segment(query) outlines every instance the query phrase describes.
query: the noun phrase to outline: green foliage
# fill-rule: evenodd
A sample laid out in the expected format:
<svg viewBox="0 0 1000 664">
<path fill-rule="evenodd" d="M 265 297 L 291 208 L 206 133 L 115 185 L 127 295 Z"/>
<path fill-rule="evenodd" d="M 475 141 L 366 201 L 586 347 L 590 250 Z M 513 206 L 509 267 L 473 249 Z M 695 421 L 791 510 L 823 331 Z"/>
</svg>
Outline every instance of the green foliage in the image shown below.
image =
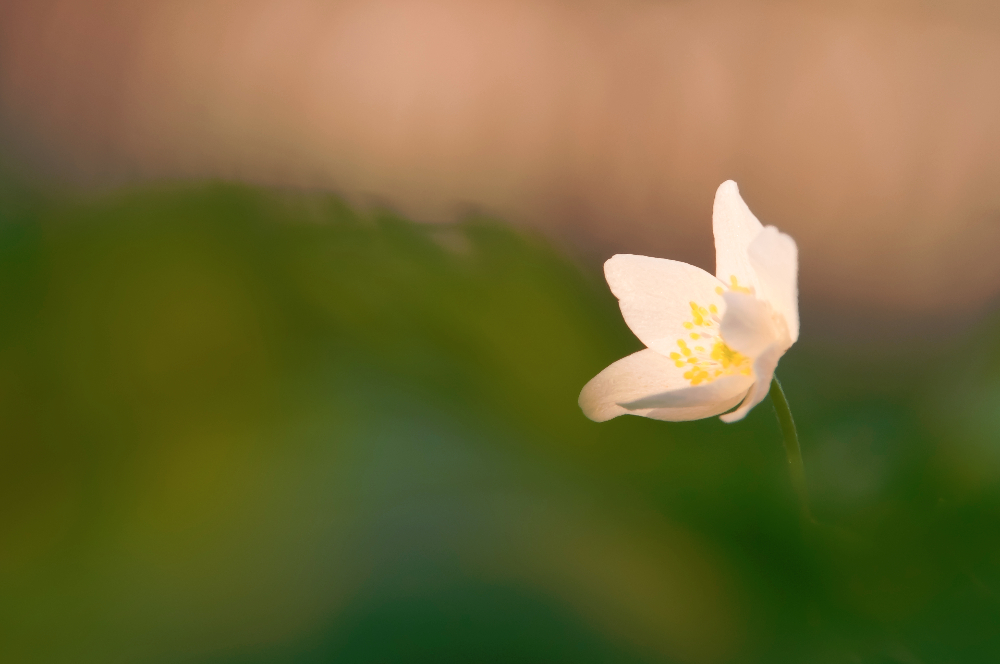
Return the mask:
<svg viewBox="0 0 1000 664">
<path fill-rule="evenodd" d="M 417 226 L 387 213 L 356 213 L 333 197 L 212 185 L 106 195 L 93 199 L 32 195 L 8 186 L 0 210 L 0 660 L 23 662 L 511 662 L 992 662 L 1000 655 L 1000 418 L 1000 324 L 987 319 L 967 339 L 899 345 L 810 344 L 809 324 L 779 370 L 799 426 L 817 528 L 801 529 L 776 423 L 766 401 L 738 425 L 711 420 L 673 425 L 629 417 L 598 425 L 585 420 L 575 402 L 581 386 L 607 364 L 639 348 L 598 273 L 582 270 L 541 241 L 484 218 L 444 227 Z"/>
</svg>

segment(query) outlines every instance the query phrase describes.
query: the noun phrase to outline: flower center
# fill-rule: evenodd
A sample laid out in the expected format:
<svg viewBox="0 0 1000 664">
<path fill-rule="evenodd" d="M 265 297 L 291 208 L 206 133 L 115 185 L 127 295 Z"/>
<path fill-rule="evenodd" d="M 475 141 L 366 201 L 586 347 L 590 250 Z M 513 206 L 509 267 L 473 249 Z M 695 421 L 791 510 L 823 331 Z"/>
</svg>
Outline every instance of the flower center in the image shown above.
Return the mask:
<svg viewBox="0 0 1000 664">
<path fill-rule="evenodd" d="M 677 340 L 678 351 L 670 353 L 670 357 L 678 368 L 689 368 L 682 376 L 694 386 L 704 383 L 709 383 L 722 376 L 742 374 L 752 375 L 752 362 L 748 357 L 732 349 L 720 338 L 718 308 L 714 304 L 706 308 L 691 300 L 691 320 L 683 323 L 683 327 L 692 331 L 688 334 L 689 339 L 682 338 Z M 738 286 L 734 276 L 733 281 L 733 290 L 739 289 L 742 293 L 750 290 Z"/>
</svg>

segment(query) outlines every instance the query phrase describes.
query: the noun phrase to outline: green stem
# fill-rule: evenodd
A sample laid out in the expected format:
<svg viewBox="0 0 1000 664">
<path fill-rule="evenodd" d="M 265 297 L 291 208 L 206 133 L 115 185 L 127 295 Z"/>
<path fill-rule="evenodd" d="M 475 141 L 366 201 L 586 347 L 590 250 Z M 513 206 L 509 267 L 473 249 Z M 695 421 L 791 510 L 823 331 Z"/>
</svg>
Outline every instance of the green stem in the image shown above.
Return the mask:
<svg viewBox="0 0 1000 664">
<path fill-rule="evenodd" d="M 788 403 L 778 379 L 774 376 L 769 392 L 782 433 L 793 487 L 798 497 L 803 518 L 807 521 L 813 521 L 809 507 L 802 456 L 796 429 Z"/>
</svg>

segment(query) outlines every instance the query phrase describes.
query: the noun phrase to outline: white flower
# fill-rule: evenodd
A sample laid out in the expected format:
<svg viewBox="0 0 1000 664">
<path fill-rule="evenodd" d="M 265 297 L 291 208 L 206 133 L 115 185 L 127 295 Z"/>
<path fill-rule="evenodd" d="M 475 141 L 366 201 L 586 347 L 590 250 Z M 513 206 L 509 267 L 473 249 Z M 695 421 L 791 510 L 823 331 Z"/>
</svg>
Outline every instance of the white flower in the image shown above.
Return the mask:
<svg viewBox="0 0 1000 664">
<path fill-rule="evenodd" d="M 728 180 L 716 192 L 713 214 L 717 269 L 715 277 L 697 267 L 676 261 L 633 255 L 615 255 L 605 263 L 605 274 L 612 292 L 618 297 L 625 322 L 647 348 L 615 362 L 590 381 L 581 391 L 579 403 L 585 415 L 595 421 L 604 421 L 626 413 L 667 421 L 695 420 L 723 413 L 740 404 L 736 410 L 721 417 L 726 423 L 742 419 L 750 409 L 766 397 L 778 360 L 799 337 L 796 242 L 772 226 L 763 227 L 741 199 L 736 183 Z"/>
</svg>

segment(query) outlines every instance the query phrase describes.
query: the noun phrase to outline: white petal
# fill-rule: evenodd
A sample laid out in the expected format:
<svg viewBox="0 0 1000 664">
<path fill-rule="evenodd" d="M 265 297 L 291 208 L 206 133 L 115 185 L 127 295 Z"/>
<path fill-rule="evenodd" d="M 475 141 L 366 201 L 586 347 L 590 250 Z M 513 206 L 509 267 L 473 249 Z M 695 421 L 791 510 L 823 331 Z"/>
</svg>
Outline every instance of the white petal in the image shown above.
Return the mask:
<svg viewBox="0 0 1000 664">
<path fill-rule="evenodd" d="M 755 380 L 750 376 L 740 375 L 722 376 L 709 383 L 685 387 L 652 395 L 630 402 L 619 404 L 629 410 L 636 410 L 662 408 L 683 408 L 707 405 L 726 402 L 746 394 Z"/>
<path fill-rule="evenodd" d="M 579 397 L 579 405 L 588 418 L 600 422 L 630 412 L 618 404 L 632 401 L 670 389 L 681 387 L 689 382 L 680 375 L 685 369 L 676 367 L 673 361 L 651 349 L 645 349 L 614 362 L 586 384 Z"/>
<path fill-rule="evenodd" d="M 723 296 L 726 302 L 726 309 L 720 325 L 722 339 L 731 348 L 751 358 L 756 358 L 767 348 L 779 340 L 778 332 L 775 328 L 770 307 L 764 302 L 749 294 L 733 292 L 726 292 Z"/>
<path fill-rule="evenodd" d="M 636 402 L 644 398 L 691 386 L 681 375 L 687 368 L 677 368 L 673 361 L 650 349 L 644 349 L 612 364 L 590 381 L 581 391 L 579 405 L 587 417 L 598 422 L 605 421 L 624 414 L 632 414 L 670 421 L 684 421 L 709 417 L 729 410 L 741 401 L 746 391 L 746 386 L 740 391 L 733 394 L 717 394 L 715 400 L 699 404 L 689 400 L 687 405 L 675 407 L 653 407 L 637 409 L 627 409 L 619 404 Z"/>
<path fill-rule="evenodd" d="M 697 267 L 677 261 L 634 255 L 615 255 L 605 263 L 605 274 L 612 292 L 619 298 L 621 310 L 627 325 L 645 345 L 666 355 L 677 350 L 677 339 L 688 339 L 691 330 L 683 327 L 683 323 L 692 321 L 691 301 L 707 309 L 715 304 L 721 316 L 726 304 L 716 290 L 721 285 L 713 276 Z M 711 331 L 718 330 L 716 324 L 712 322 Z"/>
<path fill-rule="evenodd" d="M 716 250 L 716 276 L 727 285 L 731 285 L 732 277 L 736 278 L 740 286 L 758 288 L 757 279 L 748 259 L 748 249 L 751 243 L 761 231 L 763 227 L 749 209 L 741 197 L 736 183 L 730 180 L 723 183 L 717 190 L 713 208 L 713 228 Z"/>
<path fill-rule="evenodd" d="M 737 405 L 743 399 L 744 393 L 740 393 L 724 401 L 699 406 L 676 408 L 662 408 L 638 411 L 627 411 L 633 414 L 640 415 L 652 419 L 674 422 L 689 421 L 707 418 L 724 413 Z"/>
<path fill-rule="evenodd" d="M 776 343 L 765 350 L 754 362 L 754 373 L 755 381 L 746 398 L 737 410 L 721 416 L 722 421 L 729 423 L 743 419 L 749 410 L 762 401 L 768 394 L 771 381 L 779 359 L 788 348 L 784 344 Z"/>
<path fill-rule="evenodd" d="M 769 302 L 775 311 L 785 319 L 791 343 L 797 340 L 799 331 L 798 299 L 797 282 L 798 263 L 797 246 L 791 237 L 778 231 L 774 226 L 768 226 L 752 241 L 748 249 L 749 261 L 757 277 L 759 288 L 756 296 Z"/>
</svg>

